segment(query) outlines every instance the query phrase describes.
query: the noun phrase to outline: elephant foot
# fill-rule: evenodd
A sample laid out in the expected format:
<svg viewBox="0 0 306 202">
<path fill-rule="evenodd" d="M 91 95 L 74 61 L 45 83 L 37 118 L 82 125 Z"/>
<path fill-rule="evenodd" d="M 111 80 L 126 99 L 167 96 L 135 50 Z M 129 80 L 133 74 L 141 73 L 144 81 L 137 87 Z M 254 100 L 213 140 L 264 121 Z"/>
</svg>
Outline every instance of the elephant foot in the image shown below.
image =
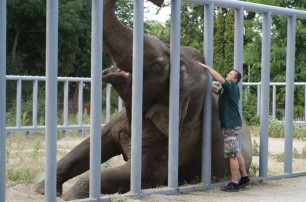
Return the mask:
<svg viewBox="0 0 306 202">
<path fill-rule="evenodd" d="M 45 186 L 44 188 L 45 184 L 45 181 L 44 180 L 40 182 L 39 182 L 36 188 L 35 187 L 35 192 L 39 193 L 44 195 L 45 193 Z M 62 186 L 58 186 L 60 187 L 57 187 L 57 191 L 56 196 L 59 197 L 62 195 Z"/>
<path fill-rule="evenodd" d="M 83 177 L 79 179 L 67 192 L 63 193 L 62 198 L 66 201 L 74 200 L 79 199 L 88 198 L 89 196 L 89 178 L 85 177 Z"/>
</svg>

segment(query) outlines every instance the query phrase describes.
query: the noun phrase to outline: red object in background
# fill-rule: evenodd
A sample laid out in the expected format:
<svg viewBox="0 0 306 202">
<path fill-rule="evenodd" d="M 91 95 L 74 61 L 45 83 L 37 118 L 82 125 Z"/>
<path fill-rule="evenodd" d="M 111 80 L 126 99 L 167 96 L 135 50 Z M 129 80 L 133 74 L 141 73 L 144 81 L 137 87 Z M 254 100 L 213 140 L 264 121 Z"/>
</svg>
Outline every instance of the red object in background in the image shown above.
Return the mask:
<svg viewBox="0 0 306 202">
<path fill-rule="evenodd" d="M 83 111 L 86 109 L 89 114 L 90 111 L 90 104 L 88 103 L 83 103 Z"/>
</svg>

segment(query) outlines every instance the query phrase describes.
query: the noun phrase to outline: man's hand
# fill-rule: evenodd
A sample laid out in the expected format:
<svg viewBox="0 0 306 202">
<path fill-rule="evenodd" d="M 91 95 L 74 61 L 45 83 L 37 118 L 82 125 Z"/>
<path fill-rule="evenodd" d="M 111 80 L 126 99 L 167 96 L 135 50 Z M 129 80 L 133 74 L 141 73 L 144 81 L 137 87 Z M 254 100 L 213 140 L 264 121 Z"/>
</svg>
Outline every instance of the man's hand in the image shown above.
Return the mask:
<svg viewBox="0 0 306 202">
<path fill-rule="evenodd" d="M 213 78 L 217 80 L 217 81 L 223 85 L 225 83 L 225 79 L 215 70 L 209 66 L 201 63 L 197 61 L 197 63 L 207 70 L 212 76 Z"/>
<path fill-rule="evenodd" d="M 206 69 L 208 68 L 212 68 L 211 67 L 202 63 L 198 61 L 197 62 L 197 63 Z"/>
</svg>

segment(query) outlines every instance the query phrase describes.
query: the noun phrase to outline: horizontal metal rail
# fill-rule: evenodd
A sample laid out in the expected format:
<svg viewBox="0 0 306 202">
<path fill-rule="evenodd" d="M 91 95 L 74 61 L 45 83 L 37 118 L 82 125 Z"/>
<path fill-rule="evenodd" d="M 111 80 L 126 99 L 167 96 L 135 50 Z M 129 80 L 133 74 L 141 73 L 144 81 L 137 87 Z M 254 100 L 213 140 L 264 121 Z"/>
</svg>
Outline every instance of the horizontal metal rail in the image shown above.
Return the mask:
<svg viewBox="0 0 306 202">
<path fill-rule="evenodd" d="M 6 126 L 6 132 L 16 132 L 20 131 L 25 132 L 37 131 L 41 131 L 45 130 L 45 125 L 39 125 L 38 122 L 38 82 L 46 82 L 46 76 L 33 76 L 7 75 L 5 80 L 16 82 L 16 87 L 17 91 L 16 96 L 16 124 L 13 126 Z M 91 78 L 77 77 L 58 77 L 57 81 L 64 84 L 63 93 L 64 97 L 63 104 L 63 124 L 57 125 L 57 130 L 63 130 L 66 134 L 68 130 L 78 130 L 82 133 L 84 129 L 90 129 L 90 124 L 84 124 L 83 121 L 83 88 L 86 83 L 91 83 Z M 32 108 L 33 112 L 32 115 L 32 125 L 22 125 L 22 84 L 24 81 L 29 82 L 33 82 Z M 69 93 L 69 83 L 77 83 L 78 87 L 79 87 L 78 96 L 77 110 L 78 116 L 78 124 L 69 124 L 69 101 L 68 97 Z M 102 126 L 111 119 L 111 106 L 110 101 L 112 87 L 111 84 L 106 84 L 106 114 L 106 119 Z M 118 95 L 118 111 L 122 110 L 123 104 L 122 99 Z"/>
<path fill-rule="evenodd" d="M 9 81 L 16 81 L 17 91 L 17 100 L 16 125 L 14 126 L 6 126 L 6 132 L 16 132 L 20 131 L 24 132 L 33 131 L 41 131 L 45 130 L 45 125 L 38 125 L 37 120 L 37 109 L 38 95 L 37 91 L 38 85 L 37 81 L 45 82 L 46 77 L 42 76 L 27 76 L 11 75 L 7 75 L 6 78 Z M 83 102 L 83 90 L 81 87 L 86 83 L 90 83 L 92 79 L 83 77 L 58 77 L 58 82 L 64 82 L 65 87 L 64 92 L 67 97 L 64 101 L 64 110 L 63 108 L 64 123 L 57 126 L 57 129 L 62 131 L 73 130 L 85 130 L 90 128 L 90 124 L 82 124 L 83 118 L 82 104 Z M 32 114 L 33 125 L 23 126 L 21 122 L 21 112 L 22 106 L 21 102 L 22 82 L 25 81 L 33 81 L 33 116 Z M 79 83 L 79 96 L 78 101 L 79 103 L 77 107 L 78 109 L 78 124 L 69 124 L 68 121 L 69 112 L 68 111 L 68 93 L 69 89 L 68 84 L 70 82 L 74 82 Z M 276 97 L 275 99 L 276 86 L 286 86 L 286 82 L 270 82 L 270 86 L 273 87 L 272 93 L 273 95 L 272 104 L 272 117 L 276 118 Z M 110 96 L 111 86 L 109 83 L 106 87 L 106 118 L 105 123 L 101 124 L 103 125 L 108 122 L 111 118 L 111 113 Z M 242 86 L 245 88 L 249 86 L 253 86 L 257 87 L 257 111 L 259 115 L 260 109 L 260 92 L 261 82 L 243 82 Z M 295 123 L 302 124 L 306 124 L 306 82 L 295 82 L 294 86 L 305 86 L 305 102 L 304 106 L 305 110 L 303 120 L 294 120 Z M 119 98 L 118 103 L 118 111 L 122 110 L 123 103 L 121 98 Z M 244 90 L 245 98 L 247 93 Z M 218 81 L 213 83 L 218 85 Z"/>
<path fill-rule="evenodd" d="M 226 0 L 183 0 L 184 2 L 188 2 L 198 4 L 202 4 L 207 5 L 211 3 L 218 7 L 227 8 L 239 9 L 242 8 L 246 11 L 248 11 L 260 13 L 264 13 L 271 12 L 272 15 L 292 16 L 296 16 L 298 18 L 306 19 L 306 11 L 298 10 L 297 10 L 293 8 L 286 8 L 268 5 L 260 4 L 249 2 L 240 1 Z"/>
</svg>

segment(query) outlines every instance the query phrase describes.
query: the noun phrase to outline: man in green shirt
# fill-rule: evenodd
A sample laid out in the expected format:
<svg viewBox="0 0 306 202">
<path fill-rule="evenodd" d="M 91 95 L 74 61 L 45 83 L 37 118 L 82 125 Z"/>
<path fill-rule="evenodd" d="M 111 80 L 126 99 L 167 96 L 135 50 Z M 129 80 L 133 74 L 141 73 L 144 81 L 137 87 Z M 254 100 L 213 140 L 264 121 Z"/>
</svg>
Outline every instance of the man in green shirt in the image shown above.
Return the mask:
<svg viewBox="0 0 306 202">
<path fill-rule="evenodd" d="M 228 185 L 221 188 L 224 191 L 239 191 L 239 187 L 243 187 L 249 184 L 250 180 L 247 175 L 243 156 L 242 156 L 239 145 L 239 136 L 242 132 L 242 121 L 239 110 L 239 105 L 240 93 L 238 83 L 240 82 L 241 76 L 240 72 L 236 70 L 233 70 L 227 74 L 226 78 L 224 78 L 215 70 L 207 65 L 197 62 L 211 74 L 213 78 L 217 80 L 223 87 L 219 88 L 213 84 L 213 92 L 219 95 L 218 105 L 219 111 L 219 116 L 224 137 L 224 154 L 225 158 L 229 158 L 230 166 L 231 177 L 231 181 Z M 238 183 L 238 173 L 240 169 L 241 178 Z"/>
</svg>

